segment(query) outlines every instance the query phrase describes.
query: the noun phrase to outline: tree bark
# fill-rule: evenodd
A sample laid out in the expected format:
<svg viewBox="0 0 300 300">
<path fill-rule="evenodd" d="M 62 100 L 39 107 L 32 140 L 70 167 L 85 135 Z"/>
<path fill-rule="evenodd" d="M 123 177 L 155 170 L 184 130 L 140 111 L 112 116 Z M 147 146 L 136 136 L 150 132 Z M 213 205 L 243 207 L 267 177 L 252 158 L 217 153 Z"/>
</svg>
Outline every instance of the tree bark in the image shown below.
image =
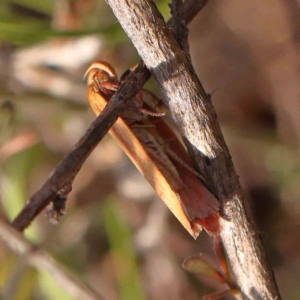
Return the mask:
<svg viewBox="0 0 300 300">
<path fill-rule="evenodd" d="M 267 259 L 259 234 L 252 217 L 245 207 L 246 200 L 242 192 L 238 178 L 218 123 L 216 114 L 212 105 L 210 97 L 204 90 L 191 64 L 189 55 L 181 49 L 155 6 L 151 0 L 106 0 L 111 7 L 115 15 L 136 48 L 139 54 L 155 79 L 158 86 L 187 147 L 196 167 L 207 179 L 205 183 L 207 187 L 221 203 L 221 238 L 224 245 L 233 274 L 240 289 L 244 299 L 280 299 L 280 297 L 272 271 Z"/>
</svg>

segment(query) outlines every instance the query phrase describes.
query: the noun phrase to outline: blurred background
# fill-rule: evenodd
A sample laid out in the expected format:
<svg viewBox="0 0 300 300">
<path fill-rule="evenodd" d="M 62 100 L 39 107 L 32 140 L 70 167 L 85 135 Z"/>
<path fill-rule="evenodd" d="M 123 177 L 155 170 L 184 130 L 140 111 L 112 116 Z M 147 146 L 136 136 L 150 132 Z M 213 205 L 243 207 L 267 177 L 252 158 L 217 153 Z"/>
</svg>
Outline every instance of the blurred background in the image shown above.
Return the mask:
<svg viewBox="0 0 300 300">
<path fill-rule="evenodd" d="M 299 145 L 300 137 L 300 62 L 299 58 L 300 0 L 248 1 L 229 0 L 225 1 L 211 0 L 190 26 L 190 48 L 193 62 L 202 84 L 212 97 L 226 141 L 259 226 L 283 299 L 300 299 L 300 294 L 300 183 Z M 86 85 L 81 79 L 88 65 L 95 60 L 103 60 L 113 64 L 119 74 L 139 61 L 137 53 L 104 1 L 88 0 L 2 0 L 0 7 L 0 217 L 11 221 L 20 211 L 29 197 L 41 186 L 58 163 L 84 133 L 95 117 L 86 100 Z M 100 293 L 106 299 L 178 299 L 193 300 L 223 287 L 189 274 L 180 267 L 184 258 L 201 253 L 208 261 L 215 262 L 211 239 L 203 232 L 195 242 L 165 207 L 111 137 L 108 135 L 95 150 L 82 168 L 75 181 L 67 203 L 67 213 L 56 226 L 51 225 L 42 212 L 25 232 L 26 238 L 51 254 L 58 262 Z M 4 243 L 0 242 L 0 299 L 74 299 L 58 286 L 47 272 L 37 271 L 25 265 Z M 168 1 L 155 1 L 165 18 L 169 19 Z M 158 94 L 155 84 L 151 79 L 146 87 Z"/>
</svg>

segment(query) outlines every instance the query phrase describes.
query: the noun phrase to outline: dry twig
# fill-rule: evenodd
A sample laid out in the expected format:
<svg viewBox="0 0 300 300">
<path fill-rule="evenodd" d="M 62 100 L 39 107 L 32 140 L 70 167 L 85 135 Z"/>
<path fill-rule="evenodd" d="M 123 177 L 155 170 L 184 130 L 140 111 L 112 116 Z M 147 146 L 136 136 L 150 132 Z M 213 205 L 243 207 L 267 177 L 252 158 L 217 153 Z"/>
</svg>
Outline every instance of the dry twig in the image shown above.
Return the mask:
<svg viewBox="0 0 300 300">
<path fill-rule="evenodd" d="M 239 181 L 218 123 L 216 115 L 209 96 L 204 90 L 191 64 L 187 54 L 182 50 L 165 24 L 162 17 L 151 0 L 107 0 L 119 22 L 133 43 L 148 69 L 150 70 L 158 85 L 176 123 L 192 158 L 200 173 L 205 175 L 210 180 L 206 184 L 210 190 L 220 202 L 223 207 L 221 225 L 221 238 L 225 248 L 235 277 L 244 299 L 279 299 L 280 297 L 272 271 L 267 259 L 259 234 L 255 227 L 252 216 L 246 210 L 245 204 L 246 200 L 242 193 Z"/>
<path fill-rule="evenodd" d="M 76 299 L 87 300 L 103 300 L 104 298 L 78 279 L 49 256 L 49 254 L 33 245 L 23 237 L 21 233 L 18 232 L 8 224 L 1 220 L 0 221 L 0 238 L 6 245 L 9 248 L 18 255 L 23 257 L 24 262 L 40 271 L 47 271 L 64 291 Z"/>
<path fill-rule="evenodd" d="M 39 191 L 36 192 L 24 208 L 11 224 L 16 228 L 21 231 L 25 229 L 30 223 L 50 202 L 54 202 L 54 206 L 55 210 L 62 211 L 67 196 L 71 190 L 73 181 L 80 169 L 82 165 L 93 150 L 98 144 L 125 109 L 126 105 L 131 101 L 138 92 L 140 88 L 137 82 L 141 82 L 145 83 L 149 77 L 149 72 L 144 72 L 145 68 L 141 63 L 136 71 L 128 77 L 117 93 L 113 97 L 108 105 L 92 124 L 86 133 L 75 146 L 71 152 L 63 159 L 52 174 Z"/>
</svg>

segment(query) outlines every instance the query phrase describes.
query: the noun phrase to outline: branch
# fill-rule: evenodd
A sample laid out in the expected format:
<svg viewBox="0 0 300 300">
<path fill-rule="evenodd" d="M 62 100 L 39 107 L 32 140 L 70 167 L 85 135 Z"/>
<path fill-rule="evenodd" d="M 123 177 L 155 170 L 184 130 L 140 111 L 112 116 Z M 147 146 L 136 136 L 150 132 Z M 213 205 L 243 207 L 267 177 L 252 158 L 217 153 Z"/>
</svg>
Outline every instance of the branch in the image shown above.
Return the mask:
<svg viewBox="0 0 300 300">
<path fill-rule="evenodd" d="M 135 83 L 140 82 L 145 83 L 149 77 L 149 75 L 144 66 L 140 64 L 135 72 L 128 77 L 120 88 L 103 111 L 96 119 L 85 134 L 75 146 L 71 152 L 63 159 L 52 174 L 39 191 L 36 192 L 30 199 L 29 203 L 25 206 L 21 212 L 12 223 L 15 228 L 21 231 L 25 229 L 36 216 L 51 202 L 55 204 L 62 202 L 62 206 L 72 188 L 72 184 L 75 177 L 83 164 L 93 150 L 107 133 L 110 128 L 116 121 L 120 115 L 125 109 L 127 104 L 133 99 L 141 88 Z"/>
<path fill-rule="evenodd" d="M 92 124 L 86 133 L 75 146 L 71 152 L 63 159 L 42 187 L 30 199 L 27 204 L 11 224 L 19 231 L 24 230 L 30 223 L 49 203 L 53 202 L 55 211 L 57 207 L 60 212 L 64 207 L 64 203 L 68 194 L 71 190 L 73 181 L 85 161 L 93 150 L 107 133 L 110 128 L 116 121 L 125 109 L 127 105 L 136 95 L 150 77 L 150 73 L 146 68 L 142 60 L 132 74 L 127 78 L 124 83 L 112 98 L 106 108 L 96 119 Z M 183 11 L 183 17 L 187 23 L 191 21 L 204 6 L 208 0 L 198 1 L 200 0 L 189 0 L 184 2 Z M 169 22 L 169 26 L 174 26 L 174 22 L 171 18 Z"/>
<path fill-rule="evenodd" d="M 18 255 L 23 257 L 24 262 L 40 271 L 47 271 L 53 278 L 56 282 L 58 286 L 72 297 L 83 300 L 101 300 L 105 299 L 65 269 L 49 256 L 49 254 L 33 245 L 23 237 L 21 233 L 18 232 L 0 219 L 0 238 L 6 245 L 9 248 Z"/>
<path fill-rule="evenodd" d="M 256 229 L 252 218 L 246 210 L 245 204 L 246 200 L 243 195 L 230 155 L 219 126 L 216 115 L 209 96 L 205 92 L 188 58 L 188 54 L 181 49 L 170 31 L 166 26 L 161 15 L 151 0 L 106 0 L 123 28 L 133 43 L 148 69 L 150 70 L 158 85 L 184 140 L 198 170 L 210 180 L 205 184 L 220 202 L 222 206 L 221 237 L 234 275 L 243 295 L 244 299 L 281 299 L 259 235 Z"/>
</svg>

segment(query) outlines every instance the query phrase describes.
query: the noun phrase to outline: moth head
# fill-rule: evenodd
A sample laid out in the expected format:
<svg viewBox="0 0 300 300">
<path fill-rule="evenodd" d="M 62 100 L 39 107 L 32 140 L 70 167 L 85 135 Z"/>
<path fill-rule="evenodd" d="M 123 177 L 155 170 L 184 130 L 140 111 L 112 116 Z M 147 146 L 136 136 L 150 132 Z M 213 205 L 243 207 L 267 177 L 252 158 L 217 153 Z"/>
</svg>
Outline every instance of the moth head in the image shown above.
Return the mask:
<svg viewBox="0 0 300 300">
<path fill-rule="evenodd" d="M 109 64 L 105 62 L 97 61 L 99 62 L 93 62 L 89 67 L 85 73 L 83 79 L 87 78 L 87 82 L 88 86 L 93 85 L 93 86 L 97 85 L 101 85 L 101 83 L 106 82 L 117 82 L 117 76 L 115 71 L 113 67 Z"/>
</svg>

